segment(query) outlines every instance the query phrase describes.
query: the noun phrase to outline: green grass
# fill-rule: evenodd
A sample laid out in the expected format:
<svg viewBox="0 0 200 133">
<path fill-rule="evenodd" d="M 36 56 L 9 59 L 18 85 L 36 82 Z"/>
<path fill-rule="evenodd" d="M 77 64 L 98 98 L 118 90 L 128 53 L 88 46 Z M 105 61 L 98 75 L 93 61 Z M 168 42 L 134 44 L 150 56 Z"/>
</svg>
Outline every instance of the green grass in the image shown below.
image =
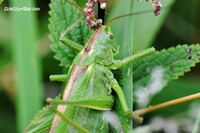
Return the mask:
<svg viewBox="0 0 200 133">
<path fill-rule="evenodd" d="M 35 12 L 29 12 L 21 11 L 19 12 L 11 12 L 12 28 L 12 33 L 13 40 L 12 44 L 13 48 L 13 58 L 15 66 L 16 77 L 16 106 L 17 124 L 18 132 L 21 132 L 32 118 L 35 113 L 41 108 L 42 102 L 42 98 L 41 73 L 39 65 L 39 60 L 37 50 L 36 39 L 37 41 L 37 31 L 36 16 Z M 34 5 L 34 0 L 12 0 L 11 2 L 11 6 L 14 7 L 33 7 Z"/>
</svg>

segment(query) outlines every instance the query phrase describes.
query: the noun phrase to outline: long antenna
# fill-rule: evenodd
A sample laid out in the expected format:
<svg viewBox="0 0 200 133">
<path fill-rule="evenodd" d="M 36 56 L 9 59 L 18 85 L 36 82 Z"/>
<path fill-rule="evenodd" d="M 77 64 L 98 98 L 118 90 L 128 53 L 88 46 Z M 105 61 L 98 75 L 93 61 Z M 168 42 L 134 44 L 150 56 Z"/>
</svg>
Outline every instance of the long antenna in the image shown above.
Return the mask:
<svg viewBox="0 0 200 133">
<path fill-rule="evenodd" d="M 73 6 L 78 9 L 82 12 L 84 12 L 82 13 L 88 16 L 94 20 L 96 20 L 96 18 L 95 18 L 90 14 L 86 12 L 81 8 L 70 1 L 68 0 L 64 0 Z"/>
<path fill-rule="evenodd" d="M 114 18 L 109 21 L 107 25 L 110 26 L 112 22 L 120 18 L 126 17 L 129 16 L 142 14 L 152 12 L 152 10 L 145 10 L 147 11 L 142 11 L 138 12 L 125 14 Z M 165 9 L 169 7 L 170 7 L 170 5 L 163 8 L 164 9 Z"/>
<path fill-rule="evenodd" d="M 120 18 L 126 17 L 134 15 L 137 15 L 150 12 L 153 10 L 145 10 L 147 11 L 143 11 L 134 13 L 130 13 L 119 16 L 112 19 L 108 22 L 108 25 L 109 27 L 111 23 L 116 20 Z"/>
</svg>

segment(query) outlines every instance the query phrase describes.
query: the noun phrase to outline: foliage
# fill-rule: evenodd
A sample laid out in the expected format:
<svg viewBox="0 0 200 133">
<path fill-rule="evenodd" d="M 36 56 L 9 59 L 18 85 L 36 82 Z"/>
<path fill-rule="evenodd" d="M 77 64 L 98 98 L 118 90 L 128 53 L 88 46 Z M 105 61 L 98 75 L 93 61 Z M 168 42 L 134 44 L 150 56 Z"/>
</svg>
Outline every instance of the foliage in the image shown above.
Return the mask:
<svg viewBox="0 0 200 133">
<path fill-rule="evenodd" d="M 144 58 L 140 60 L 133 63 L 133 67 L 134 71 L 133 73 L 134 91 L 137 87 L 141 86 L 146 87 L 150 81 L 151 73 L 154 68 L 159 67 L 163 68 L 164 70 L 164 75 L 165 85 L 163 85 L 164 88 L 167 84 L 167 83 L 175 79 L 178 79 L 180 75 L 181 76 L 185 74 L 183 73 L 190 71 L 190 68 L 196 66 L 194 65 L 200 61 L 199 52 L 200 54 L 200 48 L 199 44 L 195 45 L 188 45 L 190 46 L 184 45 L 180 45 L 175 48 L 170 48 L 166 50 L 163 50 L 159 52 L 158 51 L 154 54 Z"/>
<path fill-rule="evenodd" d="M 56 54 L 54 57 L 61 62 L 60 65 L 65 67 L 69 67 L 71 64 L 72 60 L 75 55 L 75 53 L 72 49 L 67 46 L 64 45 L 59 39 L 61 35 L 61 33 L 65 31 L 70 26 L 75 23 L 80 19 L 83 17 L 82 13 L 77 9 L 70 5 L 64 0 L 51 0 L 50 8 L 51 8 L 50 12 L 49 13 L 51 17 L 50 17 L 49 21 L 50 21 L 49 27 L 50 33 L 51 31 L 50 38 L 53 44 L 52 45 L 52 49 Z M 84 45 L 87 41 L 89 37 L 90 34 L 88 33 L 90 32 L 89 28 L 85 25 L 84 20 L 73 27 L 73 30 L 69 32 L 66 36 L 68 38 L 80 44 Z"/>
</svg>

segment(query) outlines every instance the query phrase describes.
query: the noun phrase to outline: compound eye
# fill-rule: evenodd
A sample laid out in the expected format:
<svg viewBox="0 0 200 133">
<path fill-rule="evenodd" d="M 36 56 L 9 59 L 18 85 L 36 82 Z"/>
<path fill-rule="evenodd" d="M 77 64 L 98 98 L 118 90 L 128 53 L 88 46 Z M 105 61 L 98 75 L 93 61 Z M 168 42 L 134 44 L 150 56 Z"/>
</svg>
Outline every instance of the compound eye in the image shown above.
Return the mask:
<svg viewBox="0 0 200 133">
<path fill-rule="evenodd" d="M 114 38 L 113 34 L 114 33 L 110 32 L 108 33 L 108 37 L 112 39 L 113 38 Z"/>
</svg>

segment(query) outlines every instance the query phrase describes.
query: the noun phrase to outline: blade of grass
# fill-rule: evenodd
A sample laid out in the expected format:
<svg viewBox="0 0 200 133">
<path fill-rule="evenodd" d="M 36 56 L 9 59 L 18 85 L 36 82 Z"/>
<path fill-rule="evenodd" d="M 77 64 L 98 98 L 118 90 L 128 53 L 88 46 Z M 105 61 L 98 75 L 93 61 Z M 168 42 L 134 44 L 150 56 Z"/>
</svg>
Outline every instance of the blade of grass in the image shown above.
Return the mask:
<svg viewBox="0 0 200 133">
<path fill-rule="evenodd" d="M 41 78 L 39 64 L 38 55 L 36 49 L 36 38 L 37 34 L 36 27 L 37 29 L 36 23 L 36 19 L 35 12 L 31 11 L 15 11 L 11 12 L 12 25 L 13 35 L 13 57 L 15 65 L 16 77 L 16 104 L 17 120 L 17 124 L 18 132 L 22 132 L 22 131 L 31 119 L 35 113 L 39 110 L 42 104 L 41 89 Z M 11 6 L 14 7 L 31 7 L 31 9 L 34 5 L 34 0 L 11 0 Z"/>
<path fill-rule="evenodd" d="M 120 58 L 123 58 L 128 56 L 132 54 L 133 52 L 133 16 L 131 16 L 115 21 L 112 25 L 112 29 L 115 36 L 115 38 L 118 44 L 120 44 Z M 132 110 L 133 108 L 132 104 L 133 102 L 133 94 L 132 90 L 133 86 L 132 79 L 133 72 L 132 71 L 132 64 L 122 68 L 122 82 L 120 83 L 122 86 L 128 105 L 129 109 Z M 111 12 L 108 17 L 109 18 L 108 20 L 117 16 L 128 13 L 133 12 L 134 1 L 132 0 L 119 0 L 117 4 Z M 132 127 L 132 120 L 123 115 L 123 114 L 119 105 L 119 102 L 117 102 L 116 106 L 118 114 L 119 114 L 123 129 L 124 129 L 125 133 L 127 133 L 131 131 Z M 124 7 L 128 7 L 129 8 L 124 8 Z"/>
</svg>

